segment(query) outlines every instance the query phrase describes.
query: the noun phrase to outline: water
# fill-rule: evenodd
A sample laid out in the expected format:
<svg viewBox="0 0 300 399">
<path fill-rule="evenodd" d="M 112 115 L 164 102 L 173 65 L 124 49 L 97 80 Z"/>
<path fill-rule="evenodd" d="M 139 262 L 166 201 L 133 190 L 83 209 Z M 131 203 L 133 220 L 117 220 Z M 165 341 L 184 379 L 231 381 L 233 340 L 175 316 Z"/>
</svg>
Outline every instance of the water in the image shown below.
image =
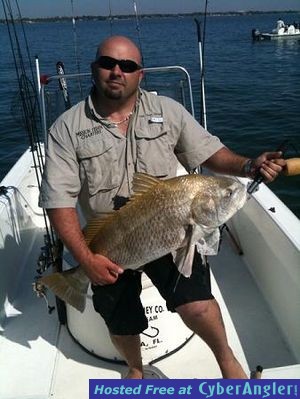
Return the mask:
<svg viewBox="0 0 300 399">
<path fill-rule="evenodd" d="M 290 138 L 299 155 L 300 145 L 300 40 L 292 40 L 251 43 L 251 29 L 256 27 L 264 31 L 271 31 L 279 15 L 263 14 L 251 16 L 222 16 L 208 17 L 205 48 L 206 68 L 205 80 L 206 84 L 208 129 L 219 137 L 234 151 L 253 157 L 264 151 L 276 149 L 285 138 Z M 198 115 L 199 103 L 199 64 L 196 25 L 191 17 L 173 17 L 144 19 L 140 22 L 142 49 L 146 66 L 182 65 L 190 72 L 196 97 L 196 110 Z M 0 24 L 0 181 L 29 144 L 20 123 L 19 106 L 16 100 L 17 84 L 6 26 Z M 39 56 L 42 73 L 55 74 L 55 65 L 58 60 L 64 61 L 68 73 L 76 72 L 72 23 L 37 23 L 25 26 L 33 60 L 35 53 Z M 94 57 L 97 44 L 111 33 L 110 24 L 106 21 L 96 21 L 82 22 L 78 21 L 77 25 L 78 49 L 81 72 L 88 72 L 90 63 Z M 300 176 L 294 177 L 280 177 L 270 187 L 294 213 L 300 216 Z M 136 26 L 134 20 L 120 20 L 113 23 L 113 33 L 126 35 L 137 40 Z M 281 15 L 285 23 L 300 19 L 300 13 Z M 287 156 L 292 157 L 297 155 L 291 146 Z"/>
</svg>

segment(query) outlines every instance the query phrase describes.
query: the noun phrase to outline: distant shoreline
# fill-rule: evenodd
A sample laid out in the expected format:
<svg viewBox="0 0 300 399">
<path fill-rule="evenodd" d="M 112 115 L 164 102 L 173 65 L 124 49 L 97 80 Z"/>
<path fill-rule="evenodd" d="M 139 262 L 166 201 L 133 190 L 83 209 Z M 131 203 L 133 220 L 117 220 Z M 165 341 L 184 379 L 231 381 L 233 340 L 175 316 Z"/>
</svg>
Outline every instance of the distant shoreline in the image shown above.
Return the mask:
<svg viewBox="0 0 300 399">
<path fill-rule="evenodd" d="M 300 10 L 287 10 L 285 11 L 241 11 L 219 12 L 210 12 L 206 14 L 209 16 L 245 16 L 249 15 L 270 14 L 276 14 L 299 13 L 300 15 Z M 103 21 L 112 19 L 115 20 L 126 19 L 130 19 L 137 18 L 132 14 L 127 14 L 125 15 L 103 16 L 102 15 L 94 16 L 78 16 L 74 17 L 75 20 L 80 21 Z M 24 17 L 22 19 L 23 23 L 33 23 L 56 22 L 68 22 L 73 20 L 73 17 L 69 16 L 58 16 L 54 17 L 38 17 L 34 18 Z M 195 12 L 193 13 L 189 13 L 155 14 L 140 14 L 138 18 L 144 19 L 153 18 L 157 18 L 164 17 L 162 18 L 175 17 L 185 17 L 189 16 L 193 17 L 202 16 L 205 14 L 201 12 Z M 0 23 L 5 24 L 7 20 L 3 19 L 0 19 Z M 19 18 L 15 18 L 14 22 L 18 22 Z"/>
</svg>

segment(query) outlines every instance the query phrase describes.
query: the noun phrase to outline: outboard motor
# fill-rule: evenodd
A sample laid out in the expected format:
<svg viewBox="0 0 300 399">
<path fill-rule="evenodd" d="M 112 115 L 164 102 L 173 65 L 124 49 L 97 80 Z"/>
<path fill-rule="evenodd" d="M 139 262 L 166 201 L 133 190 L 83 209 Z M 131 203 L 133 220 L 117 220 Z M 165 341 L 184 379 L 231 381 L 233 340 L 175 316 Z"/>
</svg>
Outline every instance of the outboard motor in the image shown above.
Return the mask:
<svg viewBox="0 0 300 399">
<path fill-rule="evenodd" d="M 255 28 L 256 29 L 252 29 L 252 39 L 258 41 L 256 40 L 260 40 L 261 36 L 260 37 L 260 32 L 259 30 Z"/>
</svg>

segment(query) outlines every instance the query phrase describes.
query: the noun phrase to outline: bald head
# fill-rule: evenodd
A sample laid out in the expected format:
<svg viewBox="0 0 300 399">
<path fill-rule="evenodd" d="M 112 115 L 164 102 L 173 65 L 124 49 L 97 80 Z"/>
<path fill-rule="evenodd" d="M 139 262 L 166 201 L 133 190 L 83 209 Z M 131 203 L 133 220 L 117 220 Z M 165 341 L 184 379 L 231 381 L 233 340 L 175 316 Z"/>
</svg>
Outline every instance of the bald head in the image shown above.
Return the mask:
<svg viewBox="0 0 300 399">
<path fill-rule="evenodd" d="M 130 59 L 134 61 L 140 65 L 141 63 L 141 55 L 140 51 L 134 42 L 124 36 L 111 36 L 103 41 L 98 47 L 96 55 L 96 59 L 103 55 L 112 57 L 118 59 Z"/>
<path fill-rule="evenodd" d="M 112 36 L 102 42 L 97 49 L 96 60 L 91 64 L 93 80 L 95 89 L 94 94 L 98 99 L 105 100 L 106 105 L 113 100 L 114 106 L 122 104 L 131 111 L 136 101 L 137 93 L 140 83 L 143 77 L 143 69 L 139 67 L 141 64 L 141 55 L 137 46 L 129 38 L 122 36 Z"/>
</svg>

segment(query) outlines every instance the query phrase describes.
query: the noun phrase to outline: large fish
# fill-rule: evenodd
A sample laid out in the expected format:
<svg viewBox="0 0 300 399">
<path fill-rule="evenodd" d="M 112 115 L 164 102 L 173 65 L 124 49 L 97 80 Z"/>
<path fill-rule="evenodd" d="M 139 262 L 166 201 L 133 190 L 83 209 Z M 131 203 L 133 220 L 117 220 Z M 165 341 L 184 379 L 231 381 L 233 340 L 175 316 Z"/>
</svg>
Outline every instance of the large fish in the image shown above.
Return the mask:
<svg viewBox="0 0 300 399">
<path fill-rule="evenodd" d="M 246 198 L 246 189 L 241 183 L 231 178 L 206 176 L 194 174 L 177 177 L 166 180 L 162 180 L 143 174 L 138 173 L 134 175 L 133 184 L 134 194 L 126 205 L 104 218 L 92 220 L 85 229 L 86 242 L 94 253 L 102 254 L 125 269 L 137 269 L 150 262 L 172 252 L 178 269 L 184 276 L 189 277 L 191 273 L 195 244 L 199 246 L 200 252 L 209 254 L 218 241 L 219 237 L 219 226 L 223 224 L 237 211 L 244 205 Z M 86 294 L 89 280 L 82 268 L 79 266 L 70 270 L 42 277 L 39 282 L 49 288 L 60 298 L 82 312 L 85 307 Z"/>
</svg>

